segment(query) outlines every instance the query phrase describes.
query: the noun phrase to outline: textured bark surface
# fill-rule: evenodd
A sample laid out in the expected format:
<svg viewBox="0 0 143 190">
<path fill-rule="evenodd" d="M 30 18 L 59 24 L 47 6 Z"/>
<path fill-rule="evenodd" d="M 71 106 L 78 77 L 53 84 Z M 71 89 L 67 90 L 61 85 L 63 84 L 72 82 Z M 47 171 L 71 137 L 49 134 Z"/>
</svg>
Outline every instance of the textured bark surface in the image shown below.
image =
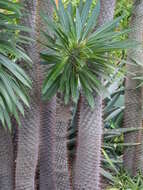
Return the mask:
<svg viewBox="0 0 143 190">
<path fill-rule="evenodd" d="M 40 190 L 54 190 L 57 188 L 55 188 L 56 186 L 54 178 L 54 169 L 55 165 L 54 162 L 55 144 L 54 133 L 54 129 L 56 125 L 56 119 L 55 121 L 56 116 L 55 112 L 56 108 L 56 100 L 54 97 L 53 100 L 48 103 L 48 105 L 43 106 L 43 110 L 42 115 L 43 119 L 42 120 L 42 124 L 40 134 L 40 153 L 39 158 L 40 174 L 40 178 L 39 182 L 40 186 Z"/>
<path fill-rule="evenodd" d="M 100 163 L 101 149 L 102 129 L 102 99 L 99 95 L 95 97 L 96 101 L 96 104 L 94 109 L 92 111 L 85 99 L 82 96 L 82 102 L 80 114 L 80 126 L 78 132 L 78 140 L 77 149 L 76 160 L 75 169 L 74 186 L 75 190 L 99 190 L 100 176 Z"/>
<path fill-rule="evenodd" d="M 100 184 L 100 170 L 101 154 L 102 132 L 102 97 L 97 95 L 95 95 L 95 106 L 93 110 L 89 107 L 84 97 L 83 96 L 82 101 L 80 115 L 80 123 L 78 133 L 77 151 L 75 167 L 74 178 L 74 189 L 77 190 L 99 190 L 101 189 Z M 104 23 L 113 19 L 115 4 L 116 0 L 101 0 L 101 11 L 99 19 L 99 25 L 103 25 Z"/>
<path fill-rule="evenodd" d="M 113 19 L 115 6 L 116 4 L 116 0 L 100 0 L 101 7 L 100 11 L 99 20 L 99 25 L 102 25 L 109 21 Z"/>
<path fill-rule="evenodd" d="M 68 159 L 67 144 L 67 131 L 69 124 L 69 118 L 71 118 L 71 115 L 70 106 L 65 106 L 60 96 L 58 99 L 57 97 L 57 101 L 56 118 L 56 127 L 54 131 L 55 142 L 56 147 L 54 157 L 54 173 L 57 187 L 57 190 L 70 190 L 72 189 L 71 185 L 71 181 L 70 176 Z"/>
<path fill-rule="evenodd" d="M 15 188 L 15 182 L 16 168 L 16 163 L 17 155 L 17 151 L 18 145 L 17 147 L 18 137 L 18 127 L 19 127 L 15 118 L 12 118 L 12 135 L 11 133 L 12 137 L 13 149 L 13 164 L 14 172 L 13 177 L 14 181 L 13 185 Z"/>
<path fill-rule="evenodd" d="M 41 118 L 40 137 L 40 143 L 39 162 L 39 170 L 40 174 L 39 183 L 39 189 L 42 190 L 56 190 L 56 186 L 54 174 L 54 168 L 55 166 L 54 161 L 55 147 L 55 143 L 54 130 L 56 126 L 56 97 L 54 97 L 51 101 L 47 102 L 42 102 L 41 113 Z M 39 15 L 41 10 L 43 12 L 50 17 L 52 16 L 52 7 L 49 0 L 42 0 L 40 1 L 39 2 Z M 45 71 L 47 70 L 47 66 L 40 66 L 41 70 L 41 82 L 42 82 L 45 75 Z M 45 23 L 43 23 L 41 18 L 39 17 L 38 23 L 40 23 L 36 26 L 40 28 L 39 29 L 45 30 Z M 44 40 L 41 35 L 39 40 Z M 39 51 L 40 50 L 44 49 L 40 46 L 39 47 Z"/>
<path fill-rule="evenodd" d="M 142 89 L 140 88 L 135 88 L 138 86 L 138 82 L 135 80 L 133 80 L 133 75 L 129 73 L 141 73 L 143 69 L 139 68 L 141 67 L 130 64 L 134 62 L 132 62 L 132 58 L 136 59 L 142 63 L 143 57 L 143 49 L 139 48 L 135 49 L 137 50 L 130 50 L 128 54 L 128 58 L 129 64 L 127 64 L 127 72 L 128 72 L 126 80 L 125 97 L 125 106 L 124 123 L 124 127 L 129 128 L 133 127 L 137 128 L 141 128 L 142 126 Z M 124 166 L 130 174 L 135 175 L 137 170 L 139 169 L 143 171 L 143 150 L 142 145 L 136 145 L 138 146 L 126 147 L 124 150 Z M 134 4 L 134 8 L 133 10 L 131 24 L 131 28 L 132 28 L 136 29 L 130 34 L 130 39 L 135 39 L 140 42 L 142 43 L 143 41 L 143 0 L 136 0 Z M 126 144 L 127 143 L 142 143 L 143 138 L 142 135 L 142 131 L 140 130 L 141 131 L 127 133 L 124 139 Z"/>
<path fill-rule="evenodd" d="M 32 68 L 27 68 L 29 76 L 32 78 L 33 85 L 30 94 L 30 109 L 26 109 L 24 119 L 22 116 L 21 121 L 22 125 L 18 132 L 18 145 L 17 160 L 16 169 L 15 186 L 15 190 L 34 190 L 35 188 L 35 174 L 38 156 L 39 137 L 40 117 L 40 108 L 39 103 L 40 101 L 39 80 L 38 76 L 39 70 L 38 66 L 39 62 L 39 56 L 37 50 L 37 46 L 36 42 L 32 42 L 31 44 L 24 47 L 24 48 L 32 60 L 33 61 Z M 36 11 L 37 1 L 35 0 L 22 0 L 21 2 L 24 4 L 25 8 L 24 12 L 25 14 L 22 19 L 22 24 L 23 24 L 31 28 L 32 31 L 29 36 L 35 39 L 36 31 L 35 33 L 36 21 Z"/>
<path fill-rule="evenodd" d="M 0 189 L 3 190 L 13 190 L 13 181 L 14 177 L 13 168 L 13 153 L 12 140 L 10 132 L 5 129 L 1 124 L 0 126 Z"/>
</svg>

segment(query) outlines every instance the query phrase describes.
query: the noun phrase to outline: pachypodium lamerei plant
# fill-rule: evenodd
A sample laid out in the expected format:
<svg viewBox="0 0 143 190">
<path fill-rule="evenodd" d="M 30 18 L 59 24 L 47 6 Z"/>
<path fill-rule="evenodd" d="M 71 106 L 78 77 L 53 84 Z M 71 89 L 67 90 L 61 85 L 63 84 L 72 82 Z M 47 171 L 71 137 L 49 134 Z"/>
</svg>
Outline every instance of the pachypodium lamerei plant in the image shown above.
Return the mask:
<svg viewBox="0 0 143 190">
<path fill-rule="evenodd" d="M 21 13 L 20 11 L 21 7 L 19 3 L 15 3 L 9 0 L 0 0 L 0 56 L 0 120 L 3 126 L 7 125 L 10 129 L 11 128 L 11 124 L 10 117 L 13 116 L 15 117 L 18 123 L 20 123 L 19 116 L 18 112 L 19 112 L 24 115 L 24 110 L 22 102 L 26 105 L 29 106 L 28 102 L 27 89 L 31 87 L 31 81 L 23 70 L 23 69 L 18 66 L 15 62 L 15 61 L 23 58 L 28 61 L 31 61 L 18 44 L 23 43 L 27 43 L 29 39 L 25 37 L 20 35 L 20 31 L 24 31 L 26 32 L 30 30 L 26 28 L 17 24 L 17 20 L 21 17 Z"/>
<path fill-rule="evenodd" d="M 100 11 L 100 1 L 98 1 L 94 9 L 91 9 L 92 0 L 85 1 L 81 0 L 75 11 L 70 2 L 66 8 L 61 0 L 59 0 L 59 4 L 57 9 L 55 2 L 52 0 L 51 1 L 55 9 L 56 17 L 50 20 L 47 15 L 41 14 L 43 19 L 47 26 L 47 32 L 43 32 L 45 38 L 45 42 L 42 42 L 45 47 L 45 51 L 41 52 L 42 63 L 49 65 L 49 68 L 44 82 L 42 91 L 44 99 L 49 99 L 55 95 L 58 91 L 64 94 L 65 103 L 69 102 L 70 98 L 75 102 L 77 102 L 79 95 L 80 91 L 82 90 L 90 106 L 94 108 L 94 103 L 93 92 L 102 93 L 104 88 L 104 84 L 102 84 L 100 78 L 106 79 L 110 79 L 115 70 L 117 66 L 113 57 L 106 54 L 108 53 L 128 48 L 134 47 L 138 44 L 134 41 L 128 40 L 122 40 L 121 36 L 128 33 L 131 30 L 117 31 L 118 25 L 122 17 L 120 17 L 103 25 L 104 26 L 98 26 L 98 18 Z"/>
</svg>

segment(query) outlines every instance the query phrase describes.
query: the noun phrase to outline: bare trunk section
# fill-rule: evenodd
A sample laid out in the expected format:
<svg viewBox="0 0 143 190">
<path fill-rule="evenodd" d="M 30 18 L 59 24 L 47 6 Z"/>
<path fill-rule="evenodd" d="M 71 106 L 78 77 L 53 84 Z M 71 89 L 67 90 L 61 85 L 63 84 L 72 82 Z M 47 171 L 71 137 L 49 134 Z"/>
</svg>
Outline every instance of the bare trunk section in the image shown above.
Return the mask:
<svg viewBox="0 0 143 190">
<path fill-rule="evenodd" d="M 33 61 L 32 68 L 28 67 L 28 71 L 29 75 L 32 79 L 33 83 L 32 89 L 30 93 L 30 109 L 26 109 L 24 119 L 22 116 L 21 121 L 22 125 L 20 129 L 19 127 L 18 134 L 18 148 L 16 164 L 15 190 L 34 190 L 35 188 L 35 174 L 38 156 L 39 137 L 40 117 L 40 93 L 39 80 L 38 76 L 40 71 L 38 66 L 39 62 L 39 55 L 37 51 L 37 46 L 36 42 L 32 42 L 30 45 L 24 46 L 24 48 L 32 60 Z M 24 4 L 25 8 L 24 12 L 25 14 L 22 19 L 22 23 L 30 28 L 31 28 L 32 32 L 30 33 L 30 37 L 36 39 L 36 34 L 35 30 L 36 24 L 36 13 L 37 1 L 35 0 L 22 0 L 21 2 Z M 25 63 L 21 63 L 22 65 Z"/>
<path fill-rule="evenodd" d="M 80 114 L 80 123 L 78 131 L 77 147 L 77 151 L 75 167 L 74 178 L 74 190 L 99 190 L 101 189 L 100 184 L 100 169 L 101 155 L 102 133 L 102 126 L 103 128 L 102 119 L 102 97 L 98 95 L 95 95 L 95 105 L 94 109 L 91 109 L 88 105 L 84 97 L 82 97 L 82 100 Z M 115 4 L 116 0 L 101 0 L 101 12 L 99 18 L 99 25 L 103 25 L 106 22 L 113 19 Z"/>
<path fill-rule="evenodd" d="M 54 168 L 54 173 L 57 187 L 57 190 L 70 190 L 72 189 L 71 184 L 71 179 L 69 167 L 68 153 L 67 146 L 67 132 L 69 125 L 69 118 L 73 117 L 71 115 L 70 105 L 65 106 L 60 96 L 57 99 L 56 123 L 56 127 L 54 132 L 55 142 L 56 148 L 54 154 L 54 163 L 55 167 Z"/>
<path fill-rule="evenodd" d="M 143 56 L 143 50 L 141 47 L 136 50 L 130 50 L 128 56 L 128 60 L 129 64 L 127 64 L 127 75 L 125 93 L 125 104 L 124 123 L 124 127 L 129 128 L 135 127 L 136 128 L 141 128 L 142 126 L 142 100 L 143 102 L 142 90 L 141 88 L 137 88 L 138 84 L 138 81 L 136 81 L 131 73 L 135 74 L 136 72 L 141 74 L 142 70 L 143 69 L 139 66 L 132 65 L 133 61 L 132 58 L 137 60 L 141 62 L 142 64 Z M 141 130 L 140 130 L 136 132 L 132 132 L 125 134 L 124 139 L 125 143 L 141 143 L 141 145 L 126 147 L 124 150 L 124 167 L 130 174 L 135 175 L 138 169 L 140 169 L 143 173 L 143 154 L 142 141 L 143 139 Z M 130 38 L 139 41 L 141 44 L 143 41 L 143 0 L 136 0 L 134 4 L 133 15 L 132 13 L 131 27 L 135 30 L 130 34 Z"/>
<path fill-rule="evenodd" d="M 99 25 L 102 25 L 106 23 L 107 22 L 112 20 L 114 16 L 114 12 L 116 3 L 116 0 L 100 0 L 101 7 L 100 11 L 99 20 Z"/>
<path fill-rule="evenodd" d="M 39 164 L 40 172 L 40 178 L 39 180 L 40 188 L 38 189 L 43 190 L 56 190 L 56 186 L 54 178 L 54 169 L 55 165 L 53 161 L 54 161 L 54 149 L 55 145 L 54 132 L 54 128 L 56 125 L 56 119 L 55 121 L 56 116 L 55 112 L 56 108 L 56 102 L 54 97 L 53 100 L 48 103 L 43 109 L 42 115 L 43 117 L 42 124 L 43 124 L 41 129 L 40 146 Z"/>
<path fill-rule="evenodd" d="M 0 126 L 0 189 L 3 190 L 13 190 L 13 182 L 14 177 L 13 168 L 13 151 L 12 140 L 10 132 L 1 125 Z"/>
<path fill-rule="evenodd" d="M 74 186 L 75 190 L 99 190 L 100 176 L 100 162 L 101 150 L 102 130 L 102 99 L 99 95 L 95 97 L 96 101 L 96 104 L 94 109 L 92 111 L 85 99 L 82 96 L 82 102 L 80 112 L 80 123 L 78 133 L 78 138 L 77 151 L 75 167 Z"/>
<path fill-rule="evenodd" d="M 19 127 L 15 118 L 12 118 L 12 136 L 13 150 L 13 169 L 14 167 L 13 178 L 14 180 L 13 185 L 15 188 L 15 181 L 16 169 L 16 165 L 17 153 L 17 149 L 18 135 L 18 127 Z"/>
</svg>

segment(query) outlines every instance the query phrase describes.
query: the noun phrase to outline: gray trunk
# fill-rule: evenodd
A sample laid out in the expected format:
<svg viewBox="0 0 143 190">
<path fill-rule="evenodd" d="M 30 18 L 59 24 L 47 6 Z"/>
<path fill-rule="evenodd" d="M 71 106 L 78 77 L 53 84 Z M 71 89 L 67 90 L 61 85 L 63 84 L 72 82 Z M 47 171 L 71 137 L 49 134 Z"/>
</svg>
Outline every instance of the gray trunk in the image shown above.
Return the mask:
<svg viewBox="0 0 143 190">
<path fill-rule="evenodd" d="M 102 25 L 106 23 L 107 22 L 112 20 L 114 16 L 114 12 L 116 3 L 116 0 L 100 0 L 101 7 L 100 12 L 99 21 L 99 25 Z"/>
<path fill-rule="evenodd" d="M 40 143 L 39 162 L 39 174 L 40 172 L 39 179 L 39 189 L 42 190 L 56 190 L 56 183 L 54 173 L 54 169 L 55 165 L 54 160 L 55 149 L 55 145 L 54 130 L 56 126 L 56 97 L 55 97 L 50 101 L 44 102 L 42 103 L 41 116 L 40 138 Z M 41 10 L 43 12 L 50 17 L 52 16 L 52 7 L 49 0 L 41 0 L 39 6 L 39 14 Z M 48 68 L 44 66 L 41 66 L 41 79 L 43 82 L 43 77 L 45 76 L 45 72 Z M 39 28 L 43 30 L 45 29 L 45 22 L 44 24 L 39 16 Z M 41 35 L 40 40 L 44 40 Z M 39 47 L 40 50 L 44 49 L 41 47 Z"/>
<path fill-rule="evenodd" d="M 99 95 L 95 97 L 96 103 L 95 107 L 92 111 L 91 109 L 88 105 L 85 99 L 82 96 L 82 102 L 80 112 L 80 120 L 78 133 L 78 137 L 77 150 L 75 167 L 74 186 L 75 190 L 99 190 L 100 174 L 100 165 L 101 149 L 102 129 L 102 99 Z"/>
<path fill-rule="evenodd" d="M 57 190 L 70 190 L 72 189 L 71 184 L 71 178 L 69 168 L 67 146 L 67 131 L 69 124 L 69 118 L 71 118 L 71 115 L 70 106 L 65 106 L 61 98 L 57 98 L 57 102 L 56 121 L 56 127 L 54 131 L 55 145 L 55 146 L 54 163 L 55 167 L 54 168 L 54 173 L 57 187 Z"/>
<path fill-rule="evenodd" d="M 100 188 L 100 169 L 101 155 L 102 133 L 102 126 L 103 128 L 102 119 L 102 97 L 97 95 L 95 95 L 95 106 L 93 110 L 89 107 L 84 97 L 82 97 L 82 100 L 80 114 L 80 121 L 78 133 L 77 146 L 77 150 L 75 167 L 74 178 L 74 189 L 77 190 L 99 190 Z M 116 0 L 101 0 L 101 11 L 99 19 L 99 25 L 101 25 L 108 21 L 113 19 L 115 4 Z"/>
<path fill-rule="evenodd" d="M 29 76 L 32 78 L 33 85 L 30 94 L 30 109 L 26 109 L 25 114 L 25 118 L 21 117 L 21 121 L 22 125 L 20 129 L 19 127 L 18 134 L 18 148 L 16 166 L 15 186 L 15 190 L 34 190 L 35 188 L 35 174 L 38 156 L 39 137 L 40 117 L 40 97 L 39 76 L 39 55 L 37 51 L 37 46 L 36 42 L 32 42 L 30 45 L 24 46 L 24 48 L 32 60 L 33 61 L 32 68 L 27 68 Z M 31 28 L 32 32 L 30 33 L 30 37 L 32 37 L 36 40 L 36 34 L 35 30 L 36 26 L 36 13 L 37 1 L 35 0 L 23 0 L 20 2 L 24 3 L 25 8 L 24 12 L 25 14 L 22 19 L 22 24 L 23 24 Z M 21 63 L 22 66 L 25 63 Z"/>
<path fill-rule="evenodd" d="M 0 125 L 0 189 L 3 190 L 13 190 L 13 182 L 14 177 L 13 168 L 13 153 L 12 140 L 10 132 L 4 128 L 2 127 L 4 126 Z"/>
<path fill-rule="evenodd" d="M 56 107 L 56 100 L 57 99 L 53 98 L 54 99 L 44 106 L 43 105 L 43 109 L 42 116 L 43 116 L 42 123 L 43 124 L 40 133 L 40 150 L 39 161 L 40 175 L 39 182 L 40 186 L 40 190 L 56 190 L 56 183 L 54 173 L 54 169 L 56 165 L 57 164 L 54 164 L 55 143 L 54 133 L 54 129 L 56 125 L 56 111 L 55 113 Z"/>
<path fill-rule="evenodd" d="M 142 90 L 141 88 L 137 88 L 139 82 L 133 79 L 133 75 L 129 73 L 141 73 L 143 69 L 139 66 L 138 67 L 130 64 L 134 62 L 132 62 L 132 58 L 136 59 L 142 63 L 143 57 L 143 50 L 141 47 L 137 49 L 129 51 L 128 56 L 127 73 L 126 85 L 125 92 L 125 104 L 124 123 L 124 127 L 129 128 L 142 128 L 142 100 L 143 102 Z M 138 169 L 142 170 L 143 173 L 143 153 L 142 144 L 141 145 L 126 147 L 124 150 L 124 167 L 130 174 L 135 175 Z M 131 23 L 131 28 L 136 29 L 130 34 L 130 38 L 142 42 L 143 40 L 143 0 L 136 0 L 134 6 Z M 142 143 L 143 137 L 142 136 L 142 130 L 138 130 L 140 131 L 127 133 L 124 137 L 125 144 L 126 143 Z"/>
</svg>

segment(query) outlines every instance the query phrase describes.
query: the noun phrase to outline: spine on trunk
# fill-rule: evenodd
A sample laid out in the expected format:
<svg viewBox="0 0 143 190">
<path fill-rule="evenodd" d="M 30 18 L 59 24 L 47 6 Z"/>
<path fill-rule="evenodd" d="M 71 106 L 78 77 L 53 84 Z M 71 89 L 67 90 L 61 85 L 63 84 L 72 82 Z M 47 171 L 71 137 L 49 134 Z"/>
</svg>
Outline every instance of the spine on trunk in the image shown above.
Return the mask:
<svg viewBox="0 0 143 190">
<path fill-rule="evenodd" d="M 0 128 L 0 189 L 5 190 L 13 190 L 14 186 L 13 188 L 14 183 L 13 179 L 14 173 L 13 156 L 13 151 L 12 140 L 11 135 L 9 130 L 5 128 L 1 125 Z"/>
<path fill-rule="evenodd" d="M 139 49 L 134 50 L 130 50 L 128 53 L 128 60 L 129 64 L 126 65 L 127 70 L 127 74 L 125 88 L 125 102 L 124 123 L 124 127 L 129 128 L 142 128 L 143 113 L 142 108 L 143 95 L 142 88 L 136 88 L 139 84 L 137 80 L 133 79 L 133 74 L 137 73 L 137 76 L 141 74 L 142 73 L 142 69 L 140 66 L 136 66 L 132 64 L 133 59 L 142 62 L 143 58 L 143 52 L 142 47 L 137 48 Z M 137 170 L 141 170 L 143 173 L 143 150 L 142 143 L 143 137 L 142 130 L 139 130 L 139 131 L 127 133 L 124 137 L 125 143 L 140 143 L 140 145 L 127 147 L 124 150 L 124 158 L 123 156 L 124 163 L 124 167 L 130 174 L 135 175 L 136 175 Z M 136 0 L 134 6 L 132 14 L 131 24 L 131 28 L 135 29 L 130 34 L 130 38 L 136 40 L 141 43 L 143 42 L 143 16 L 142 11 L 143 13 L 143 0 L 140 1 Z"/>
<path fill-rule="evenodd" d="M 72 116 L 71 114 L 70 105 L 67 105 L 65 106 L 63 101 L 61 97 L 58 97 L 57 100 L 56 119 L 56 127 L 54 132 L 55 142 L 56 147 L 54 155 L 54 163 L 55 167 L 54 168 L 54 172 L 57 188 L 59 190 L 72 190 L 71 174 L 70 172 L 68 155 L 67 142 L 67 132 L 69 125 L 70 120 Z"/>
<path fill-rule="evenodd" d="M 40 132 L 40 141 L 39 168 L 40 175 L 39 182 L 39 189 L 42 190 L 46 190 L 44 189 L 51 190 L 56 190 L 56 183 L 54 173 L 55 164 L 54 163 L 55 145 L 55 138 L 54 129 L 56 126 L 56 98 L 54 97 L 50 102 L 43 105 L 42 118 L 42 124 Z"/>
<path fill-rule="evenodd" d="M 25 112 L 25 117 L 21 117 L 21 125 L 22 125 L 18 130 L 18 147 L 16 165 L 15 187 L 15 190 L 35 190 L 35 176 L 38 157 L 39 139 L 40 116 L 40 104 L 39 106 L 40 98 L 40 90 L 39 83 L 38 72 L 40 72 L 38 67 L 39 61 L 39 56 L 37 48 L 37 45 L 36 41 L 33 42 L 23 47 L 33 62 L 32 67 L 28 67 L 27 71 L 33 83 L 32 89 L 30 92 L 30 109 L 26 109 Z M 34 39 L 36 39 L 36 16 L 37 0 L 23 0 L 20 2 L 22 2 L 25 8 L 24 10 L 24 14 L 22 18 L 21 23 L 31 29 L 31 33 L 28 35 Z M 21 62 L 21 66 L 25 63 Z"/>
<path fill-rule="evenodd" d="M 88 105 L 88 104 L 83 96 L 82 99 L 80 114 L 80 125 L 78 131 L 78 137 L 76 159 L 74 175 L 74 189 L 76 190 L 80 190 L 84 189 L 89 190 L 99 190 L 100 188 L 100 172 L 101 148 L 102 128 L 102 98 L 98 95 L 95 100 L 96 100 L 96 104 L 94 109 L 92 110 Z"/>
</svg>

